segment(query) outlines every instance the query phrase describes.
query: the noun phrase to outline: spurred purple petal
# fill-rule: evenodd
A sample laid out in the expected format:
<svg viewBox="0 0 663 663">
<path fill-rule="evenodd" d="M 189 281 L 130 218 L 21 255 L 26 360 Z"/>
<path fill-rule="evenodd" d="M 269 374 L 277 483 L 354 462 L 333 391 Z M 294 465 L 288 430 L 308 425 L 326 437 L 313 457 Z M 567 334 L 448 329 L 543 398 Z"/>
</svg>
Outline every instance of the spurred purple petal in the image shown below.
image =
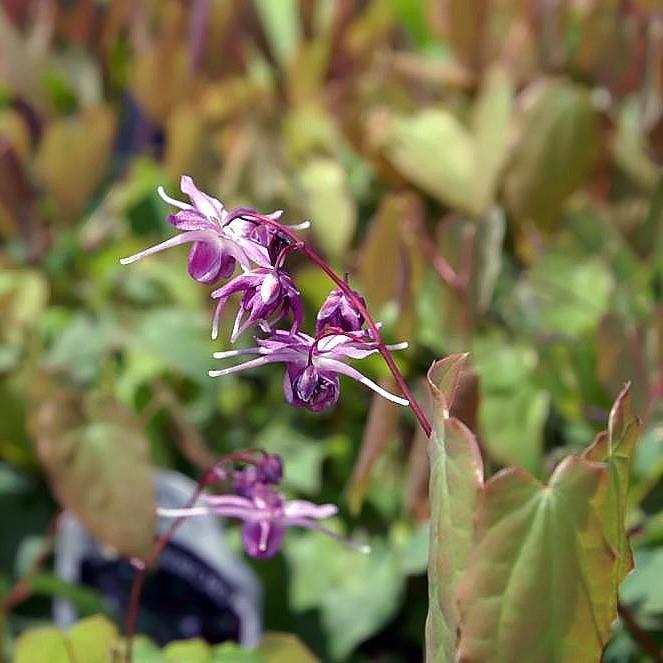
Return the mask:
<svg viewBox="0 0 663 663">
<path fill-rule="evenodd" d="M 217 242 L 196 242 L 192 248 L 188 257 L 188 271 L 191 277 L 200 282 L 208 284 L 216 283 L 219 279 L 228 277 L 233 273 L 235 266 L 235 259 L 224 251 L 222 245 Z"/>
<path fill-rule="evenodd" d="M 283 541 L 285 533 L 285 528 L 268 520 L 260 520 L 262 521 L 246 522 L 242 528 L 242 542 L 244 550 L 252 557 L 259 559 L 267 559 L 272 557 L 279 551 Z"/>
</svg>

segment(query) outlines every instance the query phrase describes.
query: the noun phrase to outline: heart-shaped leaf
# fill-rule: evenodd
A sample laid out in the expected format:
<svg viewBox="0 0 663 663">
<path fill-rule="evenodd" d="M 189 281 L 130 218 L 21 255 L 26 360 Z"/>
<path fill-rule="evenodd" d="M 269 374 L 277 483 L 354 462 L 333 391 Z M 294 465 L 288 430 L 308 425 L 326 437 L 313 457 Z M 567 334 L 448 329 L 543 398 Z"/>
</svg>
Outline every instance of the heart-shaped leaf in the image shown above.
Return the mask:
<svg viewBox="0 0 663 663">
<path fill-rule="evenodd" d="M 489 661 L 496 663 L 556 661 L 561 662 L 598 661 L 610 634 L 610 626 L 616 616 L 611 579 L 619 562 L 614 550 L 606 540 L 600 514 L 606 499 L 608 478 L 605 466 L 576 456 L 569 456 L 557 467 L 546 487 L 521 469 L 511 468 L 497 474 L 487 482 L 478 507 L 476 543 L 458 594 L 461 612 L 459 658 L 466 663 Z"/>
</svg>

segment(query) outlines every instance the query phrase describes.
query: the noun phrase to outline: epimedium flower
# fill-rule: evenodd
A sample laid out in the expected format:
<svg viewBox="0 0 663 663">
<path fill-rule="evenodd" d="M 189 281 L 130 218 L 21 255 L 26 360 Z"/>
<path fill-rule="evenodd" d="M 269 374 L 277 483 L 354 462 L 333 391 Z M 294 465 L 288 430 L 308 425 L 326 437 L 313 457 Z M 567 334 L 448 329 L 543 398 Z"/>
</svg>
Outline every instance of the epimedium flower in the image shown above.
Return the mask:
<svg viewBox="0 0 663 663">
<path fill-rule="evenodd" d="M 218 301 L 213 318 L 212 327 L 212 338 L 216 339 L 218 335 L 219 321 L 221 313 L 229 297 L 235 293 L 243 293 L 231 336 L 231 343 L 235 341 L 240 334 L 253 324 L 261 322 L 274 324 L 291 312 L 293 320 L 292 330 L 297 331 L 301 325 L 303 317 L 303 307 L 300 293 L 290 276 L 280 268 L 264 268 L 260 267 L 242 274 L 213 292 L 211 296 Z"/>
<path fill-rule="evenodd" d="M 370 552 L 368 547 L 345 539 L 318 522 L 336 516 L 338 509 L 334 504 L 317 505 L 303 500 L 287 500 L 277 487 L 282 477 L 282 462 L 279 456 L 265 454 L 259 461 L 235 473 L 234 493 L 223 495 L 202 495 L 194 506 L 179 508 L 160 508 L 156 511 L 160 517 L 175 518 L 212 515 L 243 520 L 242 543 L 245 550 L 252 557 L 263 560 L 272 557 L 280 550 L 287 527 L 297 527 L 315 530 L 326 534 L 362 552 Z"/>
<path fill-rule="evenodd" d="M 237 262 L 247 272 L 254 264 L 265 267 L 271 266 L 274 252 L 281 241 L 276 228 L 263 226 L 265 220 L 275 221 L 282 216 L 281 210 L 262 215 L 249 208 L 227 210 L 220 201 L 198 189 L 190 176 L 182 176 L 180 186 L 182 192 L 189 197 L 190 203 L 181 202 L 167 195 L 162 187 L 158 187 L 158 194 L 168 204 L 179 209 L 177 213 L 168 216 L 168 222 L 181 233 L 134 255 L 121 259 L 121 264 L 129 264 L 148 256 L 178 245 L 189 243 L 193 244 L 188 256 L 188 270 L 191 277 L 202 283 L 213 284 L 232 275 Z M 292 228 L 305 229 L 310 224 L 306 222 Z"/>
<path fill-rule="evenodd" d="M 214 353 L 214 358 L 219 359 L 250 355 L 258 356 L 243 363 L 223 369 L 209 371 L 210 377 L 218 377 L 273 363 L 283 363 L 287 367 L 284 379 L 284 392 L 286 400 L 295 407 L 301 407 L 317 412 L 334 405 L 338 400 L 340 391 L 339 376 L 345 375 L 363 384 L 390 401 L 405 406 L 409 405 L 408 401 L 385 390 L 346 362 L 353 359 L 360 359 L 379 352 L 377 345 L 364 331 L 335 333 L 326 332 L 313 337 L 301 332 L 293 333 L 275 329 L 268 338 L 256 338 L 257 345 L 249 348 Z M 391 351 L 407 348 L 407 342 L 386 347 Z"/>
<path fill-rule="evenodd" d="M 357 331 L 361 329 L 365 321 L 363 315 L 356 308 L 344 291 L 338 288 L 332 290 L 329 294 L 318 312 L 316 320 L 316 332 L 321 333 L 328 329 L 338 329 L 347 332 Z M 362 295 L 358 292 L 353 290 L 353 293 L 365 307 L 365 301 Z"/>
</svg>

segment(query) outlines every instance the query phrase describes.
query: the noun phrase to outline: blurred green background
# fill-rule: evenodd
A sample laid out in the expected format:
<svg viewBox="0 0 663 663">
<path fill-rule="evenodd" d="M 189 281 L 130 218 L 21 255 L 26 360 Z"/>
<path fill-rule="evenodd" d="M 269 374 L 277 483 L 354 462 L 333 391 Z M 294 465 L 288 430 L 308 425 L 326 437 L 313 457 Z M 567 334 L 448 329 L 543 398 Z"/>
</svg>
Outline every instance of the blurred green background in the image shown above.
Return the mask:
<svg viewBox="0 0 663 663">
<path fill-rule="evenodd" d="M 306 238 L 362 291 L 389 340 L 411 342 L 398 361 L 410 384 L 418 386 L 433 358 L 468 350 L 475 375 L 458 415 L 479 434 L 488 472 L 516 464 L 545 479 L 560 456 L 584 448 L 606 423 L 609 405 L 627 380 L 646 430 L 635 459 L 629 521 L 638 569 L 623 586 L 622 601 L 653 639 L 663 644 L 663 173 L 663 8 L 658 0 L 188 0 L 4 0 L 0 6 L 0 248 L 0 584 L 6 590 L 31 565 L 62 492 L 102 531 L 113 529 L 112 508 L 100 512 L 93 493 L 106 484 L 124 508 L 149 511 L 125 457 L 142 444 L 141 468 L 172 467 L 195 477 L 218 455 L 251 446 L 282 454 L 287 464 L 285 485 L 292 496 L 340 503 L 339 529 L 371 540 L 374 554 L 363 558 L 316 534 L 290 532 L 282 556 L 252 565 L 265 586 L 265 627 L 297 634 L 321 660 L 420 661 L 426 611 L 427 463 L 425 445 L 411 416 L 347 380 L 338 408 L 317 416 L 285 405 L 278 366 L 215 381 L 207 377 L 212 352 L 226 346 L 209 341 L 210 293 L 186 276 L 186 249 L 175 249 L 123 269 L 117 260 L 170 235 L 166 207 L 155 194 L 159 183 L 175 198 L 182 173 L 228 205 L 286 210 L 286 221 L 313 220 Z M 46 566 L 30 598 L 2 622 L 6 652 L 22 629 L 49 621 L 49 598 L 72 597 L 82 614 L 100 611 L 99 596 L 57 580 Z M 93 456 L 78 474 L 47 450 L 71 433 L 111 419 L 123 428 L 112 440 L 81 435 L 73 453 Z M 305 299 L 309 324 L 331 285 L 320 272 L 296 258 L 291 266 Z M 605 656 L 605 661 L 648 661 L 621 624 Z M 377 357 L 365 362 L 366 373 L 390 387 L 386 368 Z"/>
</svg>

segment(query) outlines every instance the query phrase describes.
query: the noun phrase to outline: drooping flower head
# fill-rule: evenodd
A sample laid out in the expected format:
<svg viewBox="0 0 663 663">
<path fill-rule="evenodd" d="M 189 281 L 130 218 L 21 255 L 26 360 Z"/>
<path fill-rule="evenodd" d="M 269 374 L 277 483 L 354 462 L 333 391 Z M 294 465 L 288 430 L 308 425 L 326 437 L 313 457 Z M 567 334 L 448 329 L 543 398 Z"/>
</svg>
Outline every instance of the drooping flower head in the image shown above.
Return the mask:
<svg viewBox="0 0 663 663">
<path fill-rule="evenodd" d="M 181 179 L 181 191 L 188 196 L 190 203 L 185 203 L 168 196 L 162 187 L 157 188 L 159 195 L 168 204 L 179 209 L 177 213 L 168 216 L 168 222 L 182 232 L 167 240 L 134 255 L 122 259 L 121 264 L 128 264 L 163 250 L 186 243 L 193 243 L 188 260 L 188 270 L 191 277 L 202 283 L 213 284 L 232 275 L 237 262 L 247 272 L 255 265 L 269 267 L 272 263 L 272 254 L 281 241 L 277 229 L 264 223 L 265 220 L 278 220 L 282 214 L 281 210 L 262 215 L 251 209 L 227 210 L 219 200 L 199 190 L 190 177 L 184 175 Z M 307 227 L 307 224 L 300 224 L 299 228 Z"/>
<path fill-rule="evenodd" d="M 218 300 L 212 324 L 212 338 L 217 339 L 220 315 L 229 297 L 235 293 L 243 293 L 231 337 L 231 342 L 235 341 L 242 332 L 255 323 L 269 323 L 274 324 L 291 312 L 293 320 L 292 331 L 297 331 L 301 325 L 303 317 L 303 307 L 300 294 L 290 276 L 280 268 L 272 268 L 257 268 L 239 276 L 213 292 L 211 297 Z"/>
<path fill-rule="evenodd" d="M 197 504 L 183 508 L 158 508 L 158 515 L 173 518 L 210 515 L 239 519 L 243 521 L 242 542 L 245 551 L 254 558 L 265 559 L 272 557 L 280 550 L 286 529 L 293 526 L 315 530 L 326 534 L 362 552 L 369 552 L 368 547 L 345 539 L 318 523 L 337 514 L 338 508 L 332 504 L 317 505 L 304 500 L 287 500 L 278 488 L 282 475 L 282 462 L 279 456 L 265 454 L 259 461 L 235 473 L 234 493 L 223 495 L 202 495 Z"/>
<path fill-rule="evenodd" d="M 292 405 L 318 412 L 335 404 L 338 400 L 340 391 L 339 376 L 344 375 L 356 380 L 393 402 L 405 406 L 409 404 L 407 400 L 390 393 L 348 364 L 348 360 L 364 358 L 379 351 L 376 343 L 364 332 L 324 333 L 314 338 L 302 332 L 291 333 L 275 329 L 267 339 L 257 339 L 256 347 L 214 353 L 214 358 L 221 359 L 246 355 L 259 355 L 256 357 L 236 366 L 208 372 L 211 377 L 218 377 L 271 363 L 284 363 L 287 369 L 284 378 L 284 391 L 286 400 Z M 389 346 L 390 351 L 407 348 L 407 343 Z"/>
<path fill-rule="evenodd" d="M 347 332 L 351 332 L 360 330 L 364 323 L 364 316 L 354 305 L 345 293 L 339 288 L 331 291 L 318 312 L 316 322 L 316 332 L 320 333 L 330 329 L 335 329 Z M 362 295 L 358 292 L 353 290 L 353 294 L 358 298 L 361 303 L 365 306 L 365 301 Z"/>
</svg>

